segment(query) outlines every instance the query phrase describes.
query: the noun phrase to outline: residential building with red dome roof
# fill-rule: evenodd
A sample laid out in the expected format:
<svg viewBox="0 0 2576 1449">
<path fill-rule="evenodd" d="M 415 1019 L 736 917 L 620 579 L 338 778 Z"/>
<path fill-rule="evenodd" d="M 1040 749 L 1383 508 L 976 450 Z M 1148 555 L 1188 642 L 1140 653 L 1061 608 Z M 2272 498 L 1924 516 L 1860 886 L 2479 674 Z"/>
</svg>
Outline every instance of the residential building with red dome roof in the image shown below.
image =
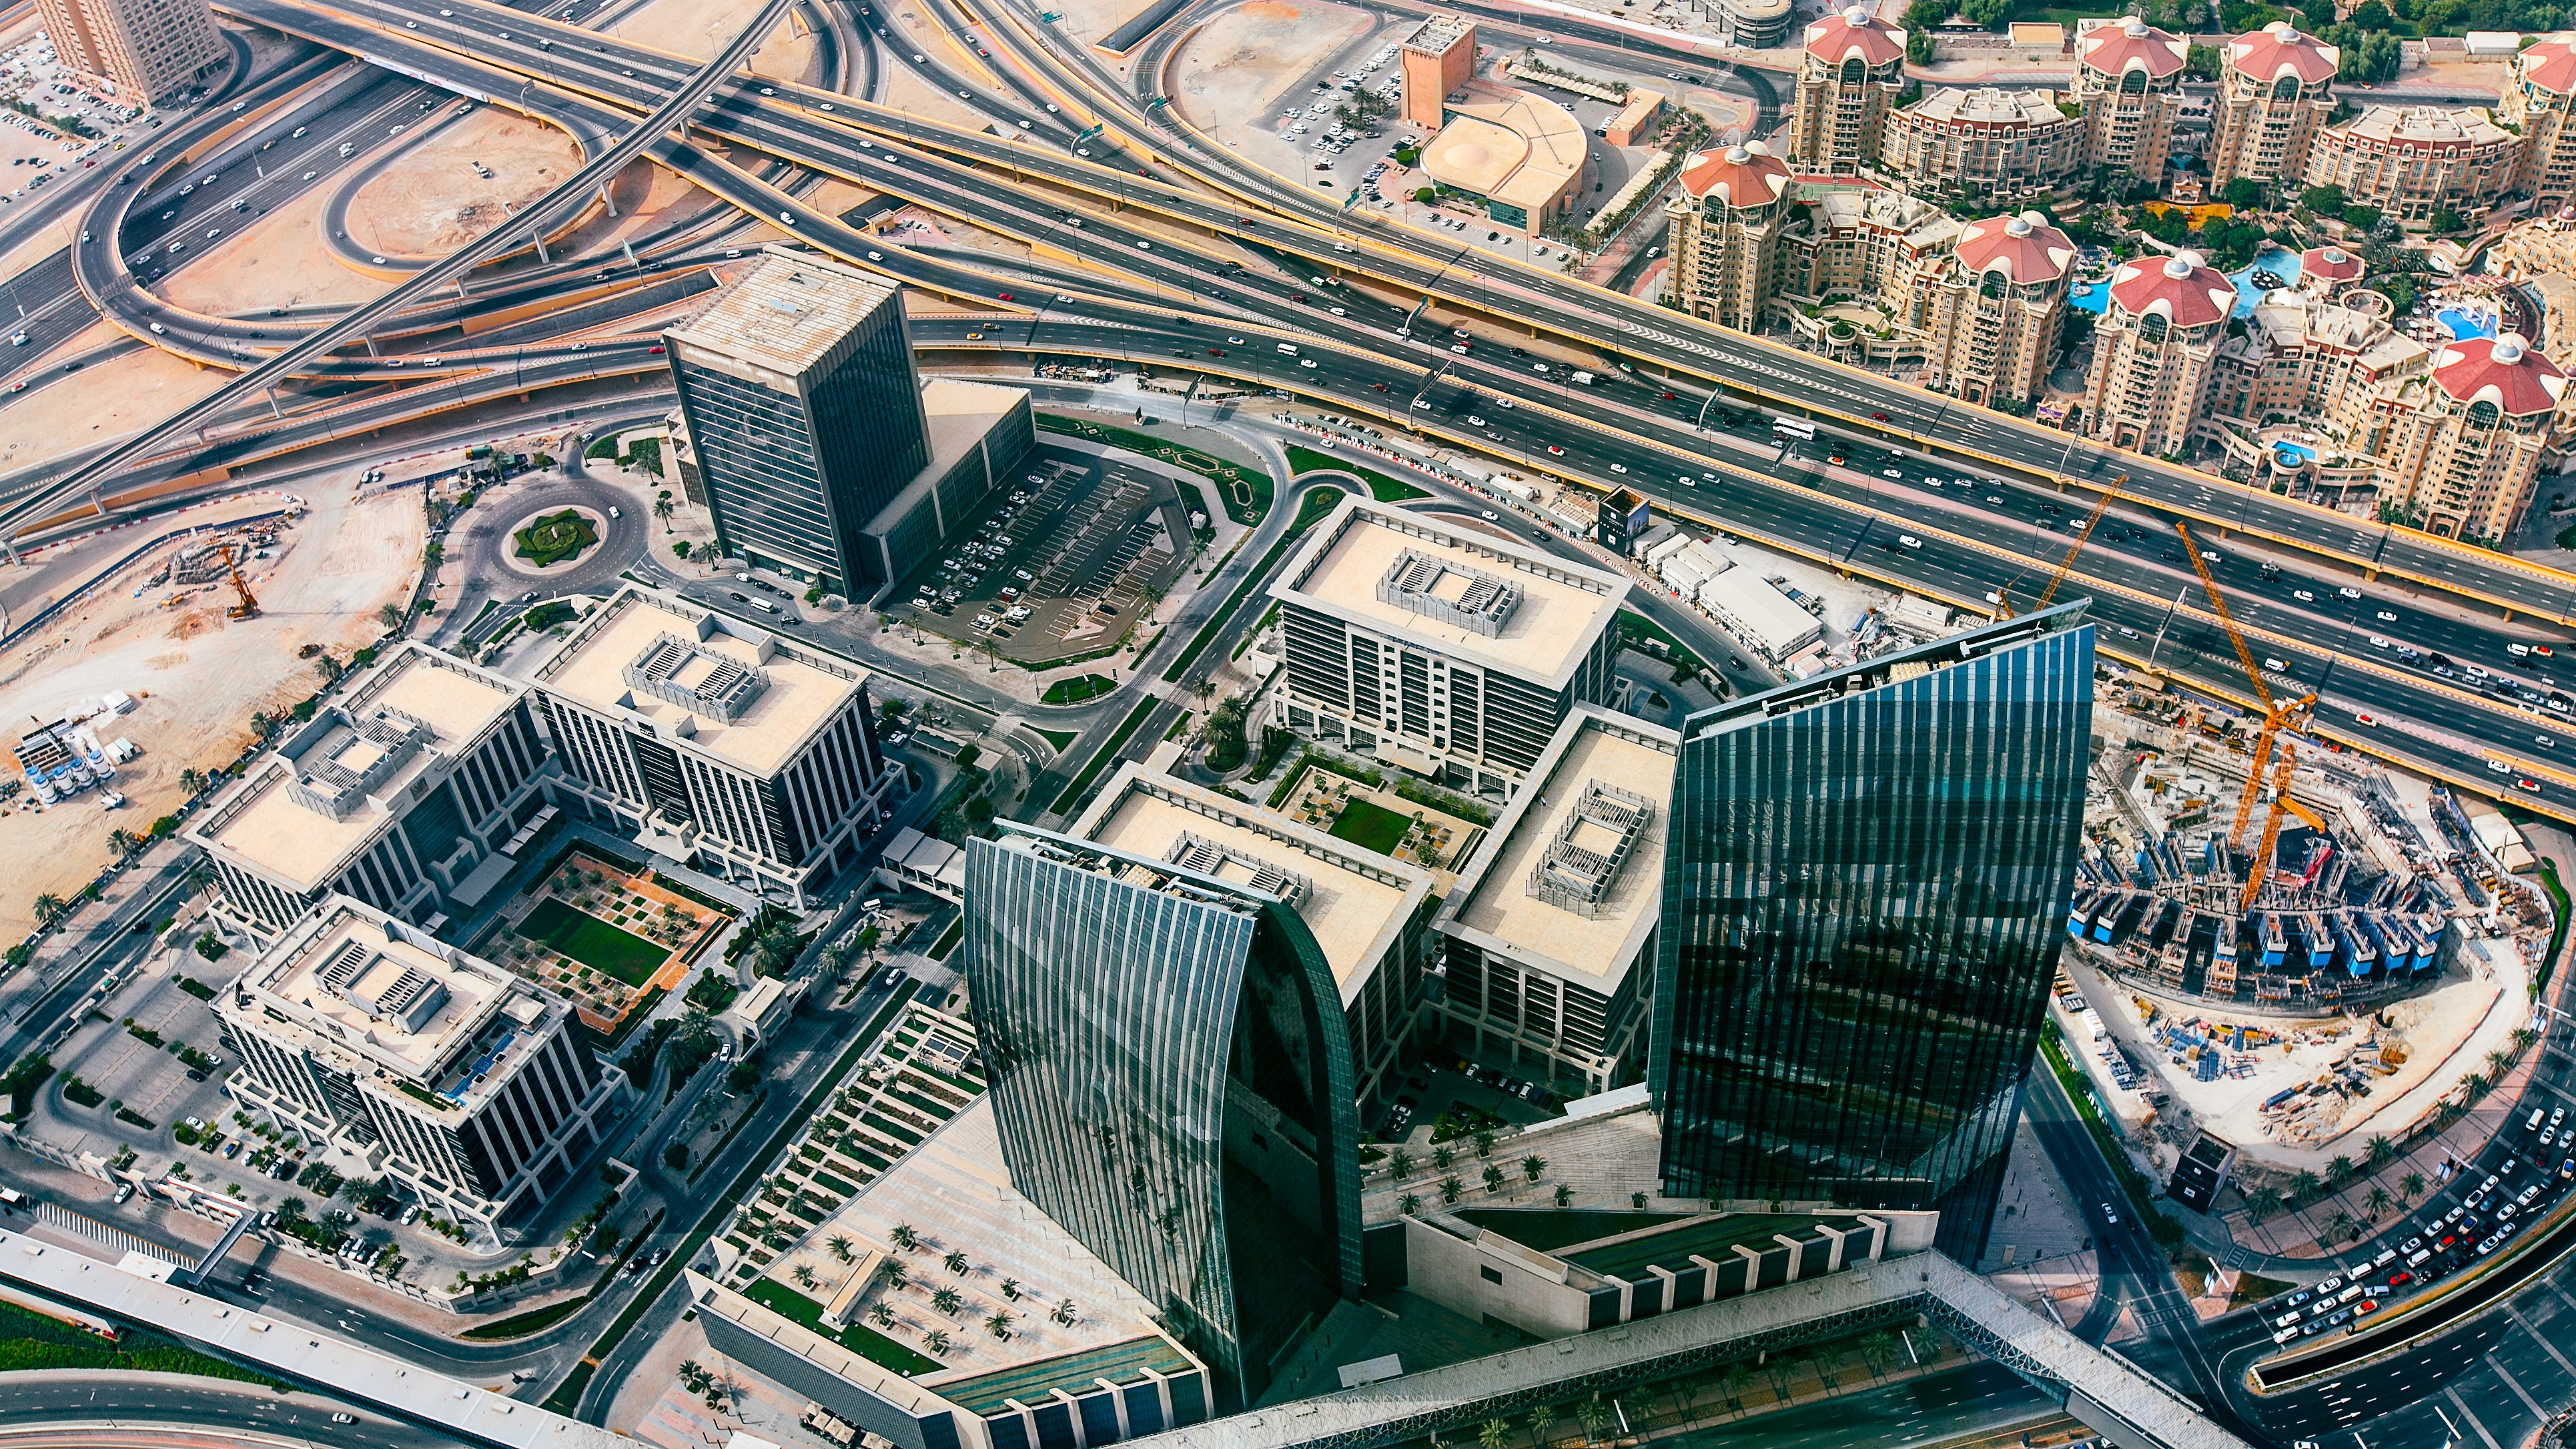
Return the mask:
<svg viewBox="0 0 2576 1449">
<path fill-rule="evenodd" d="M 1781 239 L 1798 208 L 1790 198 L 1790 168 L 1760 142 L 1698 152 L 1684 164 L 1666 209 L 1672 292 L 1684 311 L 1703 320 L 1748 332 L 1759 330 L 1778 283 Z"/>
<path fill-rule="evenodd" d="M 2184 452 L 2200 419 L 2214 361 L 2236 299 L 2234 283 L 2191 251 L 2168 257 L 2147 256 L 2120 266 L 2111 280 L 2106 309 L 2097 326 L 2080 425 L 2088 434 L 2117 446 L 2160 456 Z"/>
<path fill-rule="evenodd" d="M 2071 95 L 2084 109 L 2087 170 L 2106 167 L 2152 184 L 2161 182 L 2169 150 L 2189 48 L 2188 42 L 2133 17 L 2080 19 L 2075 44 L 2078 68 Z"/>
<path fill-rule="evenodd" d="M 1948 266 L 1926 297 L 1929 385 L 1974 404 L 2024 404 L 2043 391 L 2063 325 L 2076 254 L 2074 243 L 2037 211 L 1970 222 L 1959 232 Z"/>
<path fill-rule="evenodd" d="M 1876 18 L 1868 9 L 1856 5 L 1806 26 L 1786 158 L 1798 172 L 1851 176 L 1879 160 L 1886 117 L 1902 88 L 1907 31 Z"/>
<path fill-rule="evenodd" d="M 2534 197 L 2533 214 L 2543 214 L 2576 198 L 2576 125 L 2570 125 L 2571 113 L 2576 113 L 2576 35 L 2553 35 L 2522 49 L 2515 59 L 2512 83 L 2504 87 L 2500 112 L 2505 124 L 2521 132 L 2522 152 L 2517 189 Z"/>
<path fill-rule="evenodd" d="M 2333 85 L 2339 62 L 2339 49 L 2283 20 L 2230 41 L 2220 78 L 2208 170 L 2213 188 L 2238 178 L 2296 184 L 2306 175 L 2312 144 L 2335 108 Z"/>
<path fill-rule="evenodd" d="M 2407 383 L 2414 407 L 2387 455 L 2391 477 L 2382 499 L 2402 509 L 2413 523 L 2437 535 L 2493 543 L 2516 529 L 2531 501 L 2543 453 L 2568 420 L 2567 373 L 2521 337 L 2510 333 L 2494 338 L 2466 338 L 2442 346 L 2428 371 Z"/>
</svg>

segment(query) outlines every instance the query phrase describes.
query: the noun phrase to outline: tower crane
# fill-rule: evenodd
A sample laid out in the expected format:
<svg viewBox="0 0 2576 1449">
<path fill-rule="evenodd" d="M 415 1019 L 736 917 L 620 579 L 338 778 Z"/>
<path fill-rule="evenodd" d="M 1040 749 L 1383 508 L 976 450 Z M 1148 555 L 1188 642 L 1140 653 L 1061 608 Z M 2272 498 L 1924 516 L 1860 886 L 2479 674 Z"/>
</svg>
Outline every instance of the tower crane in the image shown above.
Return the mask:
<svg viewBox="0 0 2576 1449">
<path fill-rule="evenodd" d="M 2071 570 L 2113 500 L 2121 496 L 2118 485 L 2126 481 L 2127 475 L 2121 474 L 2101 492 L 2091 510 L 2076 531 L 2069 549 L 2051 574 L 2033 606 L 2034 612 L 2047 607 Z M 2008 599 L 2008 588 L 1996 590 L 1993 619 L 1997 622 L 2014 617 Z"/>
<path fill-rule="evenodd" d="M 226 608 L 227 618 L 234 620 L 246 620 L 258 617 L 259 608 L 244 579 L 228 542 L 218 542 L 217 547 L 220 559 L 229 573 L 230 581 L 237 594 L 238 602 Z"/>
<path fill-rule="evenodd" d="M 2174 525 L 2215 612 L 2265 712 L 2251 755 L 2246 786 L 2238 806 L 2228 838 L 2229 850 L 2239 849 L 2277 740 L 2280 751 L 2273 800 L 2242 896 L 2241 909 L 2249 909 L 2268 874 L 2285 807 L 2321 830 L 2323 824 L 2289 799 L 2289 784 L 2295 765 L 2295 749 L 2283 735 L 2303 729 L 2315 695 L 2311 693 L 2286 703 L 2275 698 L 2185 523 L 2178 521 Z"/>
</svg>

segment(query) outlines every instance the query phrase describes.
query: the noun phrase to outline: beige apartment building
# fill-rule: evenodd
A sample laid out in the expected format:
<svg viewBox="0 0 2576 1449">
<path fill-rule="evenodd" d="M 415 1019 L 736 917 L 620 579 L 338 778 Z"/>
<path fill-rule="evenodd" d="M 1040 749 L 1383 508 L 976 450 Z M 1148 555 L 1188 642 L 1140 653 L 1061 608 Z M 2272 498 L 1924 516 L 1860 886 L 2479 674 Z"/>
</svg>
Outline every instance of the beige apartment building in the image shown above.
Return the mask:
<svg viewBox="0 0 2576 1449">
<path fill-rule="evenodd" d="M 2183 452 L 2203 411 L 2206 389 L 2236 296 L 2234 284 L 2192 252 L 2165 258 L 2150 256 L 2122 265 L 2111 280 L 2107 309 L 2096 325 L 2093 362 L 2088 379 L 2080 426 L 2092 436 L 2142 453 L 2165 455 Z"/>
<path fill-rule="evenodd" d="M 2565 422 L 2567 375 L 2517 334 L 2497 337 L 2463 339 L 2441 347 L 2427 373 L 2401 383 L 2401 401 L 2409 405 L 2387 455 L 2391 477 L 2384 496 L 2437 536 L 2500 541 L 2518 525 L 2530 502 L 2543 453 Z"/>
<path fill-rule="evenodd" d="M 2037 212 L 1981 219 L 1964 225 L 1935 284 L 1926 291 L 1923 325 L 1929 340 L 1926 359 L 1933 387 L 1977 404 L 2024 403 L 2042 392 L 2063 325 L 2076 252 L 2073 242 Z"/>
<path fill-rule="evenodd" d="M 2422 222 L 2447 209 L 2474 223 L 2513 192 L 2523 169 L 2527 137 L 2495 124 L 2486 110 L 2372 106 L 2351 120 L 2325 127 L 2313 140 L 2305 178 L 2306 186 L 2340 186 L 2349 201 L 2372 206 L 2402 222 Z"/>
<path fill-rule="evenodd" d="M 59 63 L 83 83 L 125 104 L 151 106 L 181 91 L 223 65 L 232 52 L 215 25 L 207 0 L 39 0 L 39 10 Z"/>
<path fill-rule="evenodd" d="M 1779 283 L 1780 243 L 1798 208 L 1788 197 L 1790 168 L 1758 141 L 1730 148 L 1699 152 L 1686 161 L 1666 210 L 1674 294 L 1684 311 L 1697 318 L 1744 331 L 1757 331 Z"/>
<path fill-rule="evenodd" d="M 2107 167 L 2143 181 L 2160 182 L 2169 151 L 2189 42 L 2130 17 L 2078 21 L 2076 45 L 2078 68 L 2072 94 L 2083 107 L 2086 136 L 2085 171 Z"/>
<path fill-rule="evenodd" d="M 2219 85 L 2209 169 L 2213 187 L 2238 178 L 2298 185 L 2306 174 L 2311 146 L 2334 109 L 2333 85 L 2339 62 L 2339 50 L 2281 20 L 2230 42 Z"/>
<path fill-rule="evenodd" d="M 1905 31 L 1857 6 L 1809 24 L 1803 35 L 1804 52 L 1797 81 L 1786 161 L 1800 173 L 1856 174 L 1880 158 L 1885 120 L 1904 84 Z"/>
<path fill-rule="evenodd" d="M 2535 216 L 2576 199 L 2576 126 L 2570 126 L 2571 110 L 2576 110 L 2576 39 L 2558 35 L 2525 47 L 2515 58 L 2513 82 L 2503 90 L 2500 112 L 2505 123 L 2522 134 L 2521 170 L 2515 188 L 2534 197 Z"/>
<path fill-rule="evenodd" d="M 2034 198 L 2064 185 L 2085 166 L 2087 125 L 2085 114 L 2052 91 L 1944 88 L 1929 92 L 1914 105 L 1891 112 L 1884 118 L 1879 162 L 1899 184 L 1919 194 L 1939 194 L 2001 204 Z"/>
</svg>

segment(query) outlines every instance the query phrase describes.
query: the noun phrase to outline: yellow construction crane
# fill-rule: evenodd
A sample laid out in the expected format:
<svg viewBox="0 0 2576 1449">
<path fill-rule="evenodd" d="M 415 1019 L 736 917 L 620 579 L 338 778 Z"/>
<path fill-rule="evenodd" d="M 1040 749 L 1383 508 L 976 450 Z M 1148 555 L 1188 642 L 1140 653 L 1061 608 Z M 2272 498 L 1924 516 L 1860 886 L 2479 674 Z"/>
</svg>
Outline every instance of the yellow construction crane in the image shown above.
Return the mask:
<svg viewBox="0 0 2576 1449">
<path fill-rule="evenodd" d="M 257 602 L 251 593 L 233 556 L 229 543 L 219 542 L 217 546 L 220 558 L 229 574 L 231 583 L 238 595 L 238 602 L 226 609 L 227 618 L 235 620 L 255 619 L 259 613 Z"/>
<path fill-rule="evenodd" d="M 2280 755 L 2273 800 L 2242 898 L 2242 908 L 2249 909 L 2268 872 L 2285 808 L 2323 832 L 2324 824 L 2289 798 L 2289 783 L 2295 762 L 2295 750 L 2281 735 L 2304 728 L 2308 707 L 2315 702 L 2312 692 L 2284 705 L 2274 697 L 2250 649 L 2227 608 L 2222 595 L 2185 523 L 2178 521 L 2174 525 L 2184 544 L 2186 553 L 2265 713 L 2251 756 L 2247 782 L 2228 837 L 2229 850 L 2239 849 L 2278 739 Z"/>
<path fill-rule="evenodd" d="M 2113 500 L 2120 495 L 2118 485 L 2126 482 L 2126 474 L 2121 474 L 2100 494 L 2087 516 L 2075 531 L 2071 545 L 2039 594 L 2033 607 L 2034 612 L 2046 608 L 2070 572 Z M 2008 587 L 1996 591 L 1993 619 L 1998 622 L 2015 617 L 2008 602 Z"/>
</svg>

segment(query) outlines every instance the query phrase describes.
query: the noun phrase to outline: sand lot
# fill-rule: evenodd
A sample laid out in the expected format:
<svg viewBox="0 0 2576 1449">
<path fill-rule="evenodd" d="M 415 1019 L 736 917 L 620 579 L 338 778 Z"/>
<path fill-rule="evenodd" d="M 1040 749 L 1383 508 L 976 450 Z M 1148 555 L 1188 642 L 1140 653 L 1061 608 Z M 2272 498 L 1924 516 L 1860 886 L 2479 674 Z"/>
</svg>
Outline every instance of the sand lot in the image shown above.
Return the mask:
<svg viewBox="0 0 2576 1449">
<path fill-rule="evenodd" d="M 345 213 L 349 239 L 374 254 L 414 259 L 444 256 L 474 241 L 579 170 L 582 157 L 571 138 L 552 126 L 497 107 L 484 107 L 435 130 L 360 187 Z M 493 174 L 487 179 L 473 169 L 476 161 Z"/>
<path fill-rule="evenodd" d="M 107 863 L 110 830 L 141 831 L 180 802 L 179 771 L 227 765 L 248 740 L 247 719 L 256 709 L 280 709 L 318 687 L 320 677 L 294 654 L 306 642 L 318 642 L 342 658 L 384 632 L 375 610 L 405 594 L 416 572 L 425 531 L 420 499 L 415 490 L 350 503 L 345 497 L 313 498 L 314 510 L 288 527 L 277 550 L 247 571 L 263 613 L 239 624 L 223 617 L 230 591 L 202 589 L 177 609 L 157 608 L 160 590 L 135 599 L 134 591 L 167 554 L 163 549 L 138 561 L 71 614 L 0 659 L 0 718 L 53 720 L 120 690 L 140 702 L 113 725 L 143 752 L 121 770 L 116 786 L 131 802 L 119 812 L 103 811 L 94 793 L 43 811 L 13 802 L 0 807 L 0 853 L 13 867 L 0 882 L 0 938 L 17 940 L 33 927 L 32 901 L 42 892 L 69 895 Z M 277 505 L 272 496 L 170 518 L 161 528 L 258 512 Z M 0 588 L 23 569 L 0 564 Z"/>
<path fill-rule="evenodd" d="M 16 397 L 0 414 L 0 471 L 25 467 L 138 430 L 217 390 L 234 375 L 221 369 L 202 369 L 156 348 L 140 348 Z M 54 352 L 59 358 L 123 338 L 126 334 L 103 321 L 88 328 Z"/>
<path fill-rule="evenodd" d="M 760 8 L 755 0 L 656 0 L 622 17 L 608 32 L 636 43 L 703 60 L 718 53 L 735 38 Z M 819 46 L 813 36 L 795 34 L 796 26 L 778 24 L 747 65 L 754 75 L 816 85 L 824 80 Z"/>
<path fill-rule="evenodd" d="M 1185 44 L 1172 69 L 1177 78 L 1175 99 L 1193 123 L 1224 143 L 1239 144 L 1254 137 L 1276 142 L 1271 122 L 1285 91 L 1340 49 L 1368 34 L 1377 21 L 1369 13 L 1349 6 L 1312 0 L 1256 0 L 1220 13 Z M 1388 27 L 1390 39 L 1410 30 L 1414 21 Z M 1300 104 L 1313 98 L 1300 91 Z"/>
</svg>

